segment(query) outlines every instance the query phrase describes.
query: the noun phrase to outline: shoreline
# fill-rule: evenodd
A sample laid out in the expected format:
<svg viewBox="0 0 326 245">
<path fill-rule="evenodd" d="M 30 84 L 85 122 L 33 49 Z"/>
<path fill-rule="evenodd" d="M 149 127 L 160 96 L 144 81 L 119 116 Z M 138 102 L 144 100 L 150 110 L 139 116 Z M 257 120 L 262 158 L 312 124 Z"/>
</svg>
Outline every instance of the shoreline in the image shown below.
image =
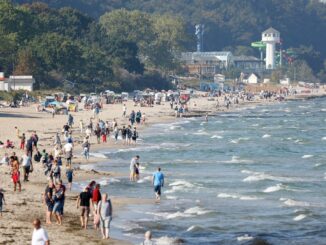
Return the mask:
<svg viewBox="0 0 326 245">
<path fill-rule="evenodd" d="M 46 179 L 43 174 L 43 170 L 40 165 L 34 164 L 34 171 L 30 177 L 31 181 L 28 183 L 22 182 L 23 191 L 20 193 L 13 193 L 10 181 L 9 168 L 6 166 L 0 166 L 0 174 L 5 177 L 0 182 L 0 187 L 6 190 L 4 192 L 7 203 L 4 207 L 4 214 L 0 221 L 0 227 L 1 233 L 0 244 L 16 243 L 20 244 L 29 242 L 31 238 L 32 228 L 31 223 L 33 218 L 40 217 L 44 221 L 44 207 L 41 201 L 41 195 L 44 190 L 46 183 Z M 50 238 L 54 243 L 67 244 L 84 244 L 87 240 L 87 244 L 103 244 L 98 233 L 91 229 L 85 233 L 79 226 L 79 211 L 74 208 L 75 200 L 78 192 L 67 192 L 67 201 L 65 207 L 65 214 L 62 226 L 53 225 L 44 227 L 48 230 Z M 242 103 L 237 106 L 227 110 L 224 107 L 216 108 L 213 102 L 204 97 L 202 98 L 195 98 L 197 104 L 196 108 L 191 108 L 194 113 L 187 114 L 183 117 L 203 117 L 209 112 L 209 116 L 217 115 L 222 112 L 228 111 L 231 112 L 235 109 L 256 104 L 274 104 L 280 102 L 259 100 L 254 102 Z M 26 108 L 22 108 L 20 113 L 13 113 L 8 109 L 6 117 L 0 116 L 0 123 L 5 124 L 4 120 L 10 122 L 6 130 L 0 134 L 2 141 L 4 136 L 8 136 L 14 137 L 15 133 L 13 130 L 14 125 L 11 121 L 16 119 L 27 127 L 26 123 L 28 120 L 32 122 L 37 118 L 35 113 L 26 113 Z M 169 122 L 175 121 L 174 113 L 170 109 L 168 103 L 164 105 L 153 108 L 153 114 L 149 116 L 146 114 L 149 119 L 148 125 L 142 125 L 139 130 L 140 134 L 144 128 L 147 128 L 156 123 Z M 58 127 L 53 129 L 54 125 L 46 123 L 52 120 L 51 115 L 40 114 L 40 121 L 36 126 L 44 130 L 40 131 L 41 139 L 41 149 L 45 148 L 51 151 L 51 135 L 57 131 Z M 77 175 L 73 182 L 86 181 L 103 177 L 128 177 L 122 173 L 107 172 L 90 170 L 81 170 L 80 168 L 76 170 Z M 112 197 L 113 205 L 117 213 L 126 206 L 134 204 L 144 204 L 151 203 L 152 200 L 144 200 L 139 198 L 117 197 Z M 127 148 L 119 144 L 113 144 L 111 137 L 108 144 L 102 145 L 92 144 L 91 153 L 107 149 L 122 148 Z M 77 153 L 78 157 L 73 160 L 74 166 L 90 164 L 95 164 L 105 161 L 105 158 L 91 157 L 91 161 L 86 162 Z M 127 241 L 121 240 L 110 239 L 109 244 L 132 244 Z M 90 113 L 83 111 L 84 115 L 72 114 L 78 118 L 86 115 Z M 314 98 L 326 96 L 325 94 L 321 95 L 309 95 L 309 99 L 314 96 Z M 21 232 L 22 236 L 16 238 L 15 231 Z M 28 132 L 29 128 L 20 127 L 21 131 Z M 107 105 L 104 109 L 103 114 L 108 112 L 108 107 L 112 105 Z M 63 125 L 64 116 L 55 116 L 59 118 Z M 126 119 L 120 119 L 119 124 L 124 123 Z M 13 149 L 20 155 L 23 151 Z M 5 151 L 1 148 L 0 152 L 2 156 Z M 77 146 L 77 152 L 82 150 Z M 115 105 L 115 107 L 122 107 L 122 105 Z M 288 100 L 294 100 L 298 98 L 292 98 Z M 129 102 L 129 107 L 133 108 Z M 21 114 L 21 118 L 16 116 Z M 33 217 L 29 213 L 34 213 Z M 64 182 L 67 180 L 63 177 Z M 200 111 L 196 111 L 199 107 Z M 44 123 L 44 127 L 40 126 Z M 26 209 L 29 210 L 26 214 Z"/>
</svg>

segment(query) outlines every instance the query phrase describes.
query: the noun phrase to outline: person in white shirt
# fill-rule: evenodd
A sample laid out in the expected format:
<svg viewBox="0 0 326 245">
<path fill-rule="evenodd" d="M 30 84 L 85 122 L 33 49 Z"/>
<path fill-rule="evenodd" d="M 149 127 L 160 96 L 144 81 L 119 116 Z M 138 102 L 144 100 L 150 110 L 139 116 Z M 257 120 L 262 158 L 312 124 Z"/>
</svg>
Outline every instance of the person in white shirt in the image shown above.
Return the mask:
<svg viewBox="0 0 326 245">
<path fill-rule="evenodd" d="M 32 160 L 27 150 L 23 156 L 22 155 L 21 161 L 23 169 L 24 181 L 29 181 L 28 179 L 30 171 L 31 171 L 32 165 Z"/>
<path fill-rule="evenodd" d="M 68 141 L 69 142 L 65 144 L 63 148 L 64 152 L 66 156 L 67 162 L 67 166 L 71 166 L 72 162 L 71 162 L 73 155 L 73 146 L 72 142 Z"/>
<path fill-rule="evenodd" d="M 39 219 L 35 219 L 33 222 L 34 229 L 32 237 L 32 240 L 31 244 L 34 245 L 50 245 L 50 241 L 46 230 L 41 227 L 41 223 Z"/>
</svg>

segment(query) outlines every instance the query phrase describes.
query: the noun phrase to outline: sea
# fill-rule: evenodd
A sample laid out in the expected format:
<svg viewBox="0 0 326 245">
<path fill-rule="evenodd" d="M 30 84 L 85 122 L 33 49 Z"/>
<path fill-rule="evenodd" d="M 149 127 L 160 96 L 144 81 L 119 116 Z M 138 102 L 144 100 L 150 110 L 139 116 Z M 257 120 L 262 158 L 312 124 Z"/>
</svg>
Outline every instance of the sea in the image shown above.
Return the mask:
<svg viewBox="0 0 326 245">
<path fill-rule="evenodd" d="M 128 174 L 130 161 L 133 156 L 140 155 L 141 171 L 138 183 L 131 183 L 127 177 L 119 178 L 105 178 L 98 180 L 102 185 L 102 190 L 113 196 L 153 199 L 153 203 L 143 205 L 128 205 L 114 215 L 111 228 L 112 236 L 138 244 L 142 242 L 145 231 L 151 230 L 157 244 L 173 244 L 178 241 L 187 244 L 316 244 L 326 244 L 326 154 L 325 150 L 326 140 L 326 98 L 308 100 L 282 102 L 271 105 L 262 105 L 254 104 L 210 117 L 207 123 L 203 118 L 192 118 L 178 119 L 173 122 L 155 124 L 141 132 L 139 145 L 125 149 L 109 149 L 94 153 L 98 157 L 103 157 L 103 161 L 95 165 L 87 165 L 83 168 L 120 172 Z M 161 204 L 155 204 L 151 176 L 159 166 L 166 177 Z"/>
</svg>

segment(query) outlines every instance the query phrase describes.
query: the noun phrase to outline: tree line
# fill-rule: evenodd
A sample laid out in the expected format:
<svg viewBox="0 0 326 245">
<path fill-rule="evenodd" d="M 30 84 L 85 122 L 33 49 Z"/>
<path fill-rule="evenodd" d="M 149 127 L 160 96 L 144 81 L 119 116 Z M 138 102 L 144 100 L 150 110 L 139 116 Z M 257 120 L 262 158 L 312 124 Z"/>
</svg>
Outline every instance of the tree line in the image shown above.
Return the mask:
<svg viewBox="0 0 326 245">
<path fill-rule="evenodd" d="M 194 29 L 194 25 L 200 23 L 205 24 L 205 38 L 204 47 L 206 51 L 231 50 L 237 54 L 246 54 L 250 55 L 254 54 L 259 58 L 259 52 L 250 47 L 251 42 L 260 40 L 262 31 L 272 26 L 281 32 L 282 44 L 283 49 L 291 48 L 295 51 L 298 68 L 303 60 L 312 71 L 312 73 L 323 81 L 326 81 L 326 4 L 322 3 L 318 0 L 204 0 L 165 0 L 164 2 L 155 0 L 51 0 L 42 0 L 54 7 L 70 6 L 78 9 L 96 18 L 102 19 L 102 14 L 119 9 L 124 8 L 128 10 L 137 10 L 148 13 L 167 14 L 180 16 L 185 21 L 187 34 L 192 36 L 189 42 L 186 42 L 184 47 L 189 50 L 195 50 L 195 40 L 193 35 Z M 32 0 L 15 0 L 20 3 L 33 2 Z"/>
<path fill-rule="evenodd" d="M 98 20 L 91 17 L 73 8 L 63 7 L 58 9 L 52 8 L 44 3 L 35 3 L 19 5 L 13 3 L 9 0 L 2 0 L 0 4 L 0 35 L 2 40 L 0 44 L 0 70 L 7 74 L 32 74 L 37 80 L 36 88 L 45 89 L 58 88 L 70 91 L 88 91 L 110 89 L 120 91 L 146 88 L 165 89 L 170 87 L 168 76 L 179 68 L 175 59 L 183 49 L 186 42 L 188 42 L 184 22 L 179 18 L 166 14 L 150 14 L 137 11 L 118 10 L 105 14 Z"/>
</svg>

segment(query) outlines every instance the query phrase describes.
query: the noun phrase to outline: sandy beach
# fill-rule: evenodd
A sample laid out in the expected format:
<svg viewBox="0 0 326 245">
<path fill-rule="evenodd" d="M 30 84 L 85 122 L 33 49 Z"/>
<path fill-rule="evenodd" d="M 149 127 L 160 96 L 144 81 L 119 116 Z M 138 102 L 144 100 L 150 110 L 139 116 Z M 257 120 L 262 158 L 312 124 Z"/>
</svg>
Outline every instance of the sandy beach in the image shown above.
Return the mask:
<svg viewBox="0 0 326 245">
<path fill-rule="evenodd" d="M 43 167 L 38 163 L 34 163 L 34 171 L 30 175 L 30 182 L 22 182 L 22 192 L 13 192 L 9 166 L 0 165 L 0 186 L 4 191 L 6 202 L 3 215 L 0 219 L 0 244 L 30 244 L 33 229 L 32 224 L 33 219 L 40 218 L 49 235 L 52 244 L 130 244 L 112 237 L 109 241 L 101 241 L 100 231 L 94 231 L 89 221 L 89 228 L 86 232 L 80 228 L 79 213 L 75 205 L 78 193 L 66 191 L 65 213 L 62 226 L 54 225 L 45 225 L 45 207 L 42 201 L 42 195 L 46 186 L 47 178 L 43 172 Z M 18 149 L 20 140 L 16 135 L 15 126 L 29 138 L 32 131 L 36 131 L 40 139 L 38 146 L 40 150 L 46 149 L 50 153 L 53 149 L 53 143 L 56 132 L 61 132 L 62 127 L 67 121 L 67 115 L 56 115 L 53 119 L 50 113 L 36 111 L 36 104 L 28 107 L 14 108 L 0 108 L 0 140 L 4 142 L 8 139 L 14 141 L 15 149 L 0 149 L 0 158 L 6 153 L 11 154 L 14 150 L 20 158 L 24 151 Z M 84 139 L 79 132 L 79 121 L 82 119 L 86 125 L 93 114 L 91 110 L 82 110 L 72 114 L 74 118 L 73 136 L 75 140 L 73 165 L 75 169 L 74 182 L 78 181 L 95 180 L 119 176 L 128 177 L 121 173 L 110 172 L 106 173 L 93 171 L 87 171 L 79 169 L 79 164 L 95 163 L 104 159 L 93 157 L 87 162 L 81 155 L 82 149 L 80 142 Z M 139 131 L 151 124 L 159 123 L 177 120 L 168 102 L 152 107 L 135 107 L 133 101 L 127 101 L 127 115 L 133 110 L 141 110 L 146 119 L 146 123 L 139 126 Z M 184 116 L 204 116 L 205 114 L 214 115 L 220 111 L 227 110 L 224 106 L 216 107 L 216 98 L 201 97 L 192 99 L 189 104 L 189 114 Z M 102 120 L 107 121 L 117 120 L 119 126 L 128 125 L 128 118 L 122 118 L 122 104 L 105 105 L 99 116 Z M 116 213 L 127 204 L 139 204 L 151 203 L 155 201 L 132 198 L 110 196 Z M 120 141 L 116 143 L 111 137 L 106 144 L 97 144 L 94 135 L 91 139 L 91 152 L 102 149 L 133 147 L 123 145 Z M 240 102 L 236 107 L 254 103 L 283 103 L 258 99 L 252 102 Z M 308 96 L 325 96 L 325 90 L 321 89 Z M 292 99 L 303 98 L 302 93 L 288 98 Z M 64 183 L 67 182 L 64 174 L 62 174 Z M 61 172 L 65 173 L 65 163 Z M 223 105 L 221 97 L 219 105 Z"/>
</svg>

